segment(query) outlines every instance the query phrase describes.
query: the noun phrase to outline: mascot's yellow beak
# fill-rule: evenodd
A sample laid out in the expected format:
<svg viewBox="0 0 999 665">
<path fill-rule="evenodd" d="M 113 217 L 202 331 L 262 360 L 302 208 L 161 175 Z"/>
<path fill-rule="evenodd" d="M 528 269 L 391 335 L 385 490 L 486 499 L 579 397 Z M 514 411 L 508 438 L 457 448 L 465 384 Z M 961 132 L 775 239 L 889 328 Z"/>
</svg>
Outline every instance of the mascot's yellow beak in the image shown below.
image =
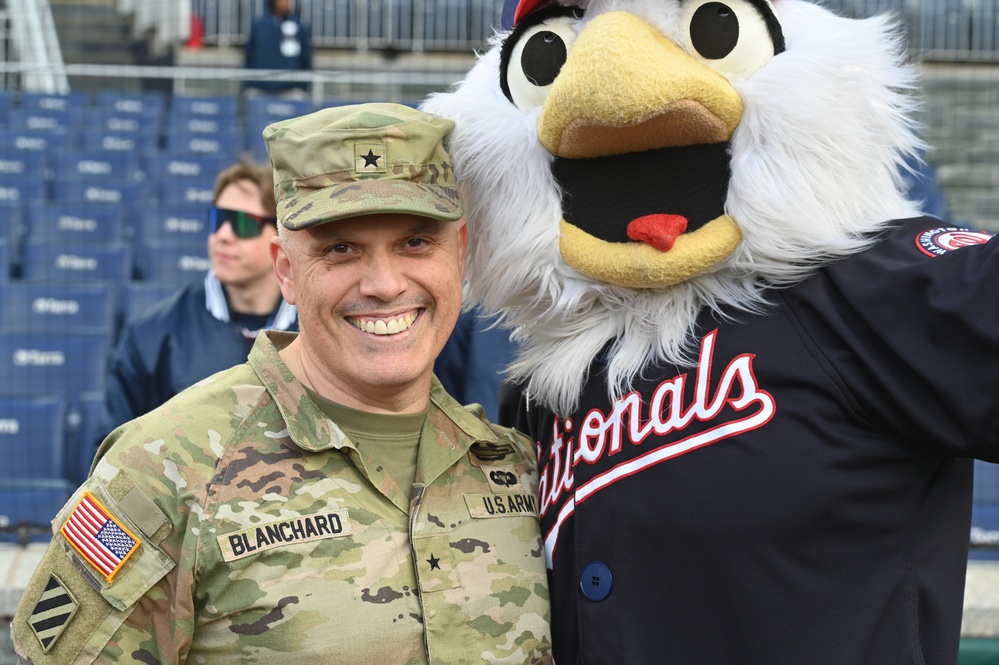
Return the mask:
<svg viewBox="0 0 999 665">
<path fill-rule="evenodd" d="M 694 59 L 644 20 L 620 10 L 595 17 L 578 36 L 541 112 L 538 129 L 540 142 L 556 157 L 551 169 L 563 192 L 560 250 L 565 261 L 578 272 L 604 282 L 631 288 L 658 288 L 673 285 L 704 272 L 731 254 L 742 238 L 738 226 L 723 212 L 730 174 L 728 143 L 743 114 L 742 101 L 727 79 Z"/>
</svg>

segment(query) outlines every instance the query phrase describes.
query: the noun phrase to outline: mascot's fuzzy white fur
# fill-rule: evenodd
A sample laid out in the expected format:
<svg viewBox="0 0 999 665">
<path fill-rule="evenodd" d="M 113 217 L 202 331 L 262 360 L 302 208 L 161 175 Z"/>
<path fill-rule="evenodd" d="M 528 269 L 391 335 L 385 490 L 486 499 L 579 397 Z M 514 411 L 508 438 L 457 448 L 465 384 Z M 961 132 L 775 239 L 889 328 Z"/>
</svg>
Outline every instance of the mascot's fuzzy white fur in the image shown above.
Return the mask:
<svg viewBox="0 0 999 665">
<path fill-rule="evenodd" d="M 905 60 L 903 39 L 888 18 L 848 19 L 801 0 L 519 0 L 515 28 L 498 36 L 454 91 L 429 97 L 422 108 L 457 122 L 449 144 L 465 197 L 470 234 L 467 296 L 513 329 L 521 351 L 508 376 L 521 390 L 516 424 L 538 440 L 541 469 L 540 508 L 551 575 L 556 661 L 566 663 L 955 663 L 970 498 L 971 457 L 999 460 L 995 361 L 954 365 L 955 357 L 976 350 L 995 358 L 999 316 L 985 284 L 997 278 L 991 237 L 923 217 L 901 189 L 901 173 L 922 147 L 913 122 L 915 71 Z"/>
</svg>

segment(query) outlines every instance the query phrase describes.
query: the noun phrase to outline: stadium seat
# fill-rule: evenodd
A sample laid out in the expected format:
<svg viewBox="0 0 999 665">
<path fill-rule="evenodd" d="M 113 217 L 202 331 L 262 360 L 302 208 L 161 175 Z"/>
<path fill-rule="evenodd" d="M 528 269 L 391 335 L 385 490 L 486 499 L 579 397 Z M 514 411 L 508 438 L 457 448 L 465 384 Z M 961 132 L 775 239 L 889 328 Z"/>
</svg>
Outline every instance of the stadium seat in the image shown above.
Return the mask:
<svg viewBox="0 0 999 665">
<path fill-rule="evenodd" d="M 0 283 L 2 283 L 13 276 L 10 245 L 8 240 L 0 239 Z"/>
<path fill-rule="evenodd" d="M 145 182 L 130 180 L 117 181 L 113 179 L 69 178 L 55 180 L 52 184 L 51 201 L 59 203 L 109 204 L 117 206 L 138 206 L 145 205 L 147 201 L 147 186 Z"/>
<path fill-rule="evenodd" d="M 100 131 L 82 132 L 82 147 L 91 150 L 100 150 L 126 152 L 134 154 L 158 149 L 160 140 L 159 132 L 133 132 L 111 131 Z"/>
<path fill-rule="evenodd" d="M 0 241 L 6 241 L 15 246 L 19 244 L 27 230 L 24 224 L 24 205 L 19 201 L 6 201 L 0 203 Z"/>
<path fill-rule="evenodd" d="M 197 117 L 208 118 L 212 117 L 228 121 L 236 118 L 239 106 L 239 98 L 234 96 L 188 96 L 176 95 L 170 101 L 170 117 Z"/>
<path fill-rule="evenodd" d="M 152 182 L 162 182 L 169 179 L 184 178 L 190 178 L 207 185 L 213 185 L 217 175 L 230 161 L 219 154 L 205 153 L 194 153 L 186 152 L 182 153 L 162 152 L 164 153 L 148 154 L 143 161 L 143 170 L 147 178 Z"/>
<path fill-rule="evenodd" d="M 19 107 L 33 110 L 50 111 L 60 111 L 80 114 L 81 119 L 87 106 L 87 93 L 82 91 L 76 91 L 63 94 L 55 94 L 32 92 L 22 92 L 19 99 Z"/>
<path fill-rule="evenodd" d="M 15 202 L 37 204 L 47 200 L 47 190 L 45 181 L 34 175 L 28 174 L 24 175 L 5 175 L 0 182 L 0 202 Z"/>
<path fill-rule="evenodd" d="M 980 560 L 999 560 L 999 503 L 993 502 L 984 502 L 974 501 L 972 509 L 971 547 L 969 559 Z"/>
<path fill-rule="evenodd" d="M 109 179 L 122 182 L 134 179 L 139 168 L 139 158 L 130 152 L 92 149 L 87 150 L 73 149 L 67 150 L 55 151 L 50 160 L 56 180 L 81 178 L 86 179 Z"/>
<path fill-rule="evenodd" d="M 182 131 L 172 131 L 168 129 L 165 133 L 165 149 L 176 152 L 183 152 L 205 154 L 214 154 L 228 160 L 234 161 L 243 149 L 243 137 L 238 128 L 224 130 L 217 134 L 201 134 Z"/>
<path fill-rule="evenodd" d="M 85 392 L 103 390 L 110 339 L 109 334 L 90 330 L 71 330 L 55 332 L 22 329 L 18 330 L 0 330 L 0 394 L 60 394 L 65 396 L 68 405 L 74 404 L 78 396 Z"/>
<path fill-rule="evenodd" d="M 45 110 L 25 108 L 15 108 L 9 110 L 7 114 L 7 124 L 10 128 L 36 131 L 79 132 L 83 125 L 83 116 L 78 110 Z"/>
<path fill-rule="evenodd" d="M 0 458 L 3 462 L 0 477 L 15 478 L 41 478 L 60 479 L 66 476 L 66 457 L 65 452 L 67 407 L 66 400 L 62 395 L 53 394 L 36 397 L 0 395 Z"/>
<path fill-rule="evenodd" d="M 0 328 L 34 329 L 53 332 L 58 332 L 71 328 L 90 328 L 110 333 L 116 330 L 119 289 L 106 285 L 92 285 L 24 282 L 16 281 L 4 285 L 0 305 Z"/>
<path fill-rule="evenodd" d="M 165 109 L 165 101 L 164 96 L 161 92 L 151 91 L 134 93 L 109 90 L 102 90 L 97 93 L 94 104 L 97 108 L 116 113 L 140 115 L 148 117 L 162 117 Z"/>
<path fill-rule="evenodd" d="M 309 113 L 313 110 L 311 101 L 305 100 L 285 100 L 268 97 L 252 97 L 246 100 L 247 119 L 253 119 L 258 122 L 263 120 L 263 126 L 275 121 L 296 117 Z"/>
<path fill-rule="evenodd" d="M 200 206 L 203 211 L 207 211 L 214 201 L 214 183 L 192 178 L 174 178 L 161 181 L 159 185 L 159 198 L 160 206 L 167 209 L 183 206 L 194 208 Z"/>
<path fill-rule="evenodd" d="M 103 394 L 99 392 L 89 392 L 80 396 L 75 410 L 71 410 L 67 417 L 68 426 L 65 458 L 66 462 L 65 477 L 75 485 L 81 484 L 86 478 L 100 442 L 107 433 L 98 431 L 100 416 L 103 405 Z"/>
<path fill-rule="evenodd" d="M 1 148 L 0 153 L 0 179 L 4 179 L 9 176 L 32 176 L 40 179 L 45 177 L 45 170 L 48 158 L 44 151 L 18 150 L 11 148 Z"/>
<path fill-rule="evenodd" d="M 66 480 L 26 479 L 16 479 L 2 478 L 0 482 L 0 541 L 9 542 L 43 542 L 51 539 L 51 522 L 72 494 L 73 488 Z"/>
<path fill-rule="evenodd" d="M 210 268 L 210 259 L 208 258 L 206 241 L 203 237 L 200 241 L 183 242 L 170 244 L 144 242 L 139 254 L 140 277 L 143 281 L 165 285 L 180 286 L 189 282 L 203 280 L 205 274 Z"/>
<path fill-rule="evenodd" d="M 59 244 L 67 248 L 73 247 L 76 243 L 110 243 L 124 240 L 123 207 L 114 205 L 77 203 L 50 203 L 45 205 L 31 207 L 29 218 L 26 227 L 27 238 L 31 240 Z"/>
<path fill-rule="evenodd" d="M 123 324 L 128 324 L 146 312 L 154 305 L 176 293 L 178 287 L 172 284 L 168 284 L 133 281 L 126 285 L 124 295 L 124 301 Z"/>
<path fill-rule="evenodd" d="M 215 135 L 228 131 L 239 125 L 236 117 L 202 116 L 177 116 L 171 115 L 167 124 L 166 131 L 170 134 Z"/>
<path fill-rule="evenodd" d="M 63 131 L 44 131 L 7 128 L 0 128 L 0 150 L 7 149 L 30 151 L 44 153 L 50 150 L 73 145 L 73 134 Z"/>
<path fill-rule="evenodd" d="M 89 109 L 85 117 L 85 124 L 89 131 L 95 131 L 128 134 L 143 133 L 160 134 L 162 119 L 161 115 L 155 114 L 124 113 L 97 107 Z"/>
<path fill-rule="evenodd" d="M 207 219 L 208 205 L 204 204 L 192 205 L 158 206 L 140 211 L 136 231 L 136 238 L 143 244 L 155 244 L 198 243 L 205 244 L 208 236 L 207 227 Z"/>
<path fill-rule="evenodd" d="M 58 244 L 28 241 L 24 246 L 22 255 L 21 268 L 22 277 L 26 280 L 51 280 L 66 283 L 81 283 L 99 281 L 107 281 L 113 284 L 122 284 L 130 278 L 132 273 L 132 259 L 130 249 L 125 243 L 117 242 L 102 244 L 95 243 L 68 247 Z"/>
</svg>

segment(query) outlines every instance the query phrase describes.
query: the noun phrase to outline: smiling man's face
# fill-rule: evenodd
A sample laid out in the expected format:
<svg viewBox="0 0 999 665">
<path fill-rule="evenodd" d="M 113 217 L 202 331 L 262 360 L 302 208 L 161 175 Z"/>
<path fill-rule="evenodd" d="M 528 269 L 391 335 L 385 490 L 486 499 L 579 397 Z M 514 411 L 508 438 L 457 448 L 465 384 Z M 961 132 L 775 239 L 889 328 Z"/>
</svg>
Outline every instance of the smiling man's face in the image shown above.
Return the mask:
<svg viewBox="0 0 999 665">
<path fill-rule="evenodd" d="M 298 307 L 300 332 L 299 348 L 306 370 L 322 375 L 298 377 L 328 398 L 351 406 L 376 405 L 410 392 L 425 402 L 435 359 L 448 339 L 460 312 L 467 232 L 464 221 L 446 222 L 407 214 L 378 214 L 340 220 L 286 233 L 284 239 L 273 247 L 272 252 L 285 299 Z"/>
</svg>

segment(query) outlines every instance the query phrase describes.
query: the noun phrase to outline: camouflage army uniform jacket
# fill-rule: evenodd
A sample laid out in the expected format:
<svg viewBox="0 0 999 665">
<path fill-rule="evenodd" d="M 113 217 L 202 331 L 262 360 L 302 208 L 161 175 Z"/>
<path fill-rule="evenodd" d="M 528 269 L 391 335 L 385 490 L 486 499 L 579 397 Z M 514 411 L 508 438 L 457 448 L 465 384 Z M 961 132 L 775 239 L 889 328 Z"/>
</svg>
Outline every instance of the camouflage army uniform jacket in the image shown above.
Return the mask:
<svg viewBox="0 0 999 665">
<path fill-rule="evenodd" d="M 114 433 L 104 442 L 91 475 L 53 522 L 54 539 L 20 603 L 12 629 L 16 650 L 26 663 L 283 663 L 550 663 L 549 607 L 543 551 L 536 515 L 537 470 L 529 442 L 511 430 L 488 424 L 478 411 L 459 406 L 435 380 L 413 490 L 409 498 L 329 420 L 324 417 L 277 355 L 294 333 L 261 333 L 246 364 L 215 374 Z"/>
</svg>

